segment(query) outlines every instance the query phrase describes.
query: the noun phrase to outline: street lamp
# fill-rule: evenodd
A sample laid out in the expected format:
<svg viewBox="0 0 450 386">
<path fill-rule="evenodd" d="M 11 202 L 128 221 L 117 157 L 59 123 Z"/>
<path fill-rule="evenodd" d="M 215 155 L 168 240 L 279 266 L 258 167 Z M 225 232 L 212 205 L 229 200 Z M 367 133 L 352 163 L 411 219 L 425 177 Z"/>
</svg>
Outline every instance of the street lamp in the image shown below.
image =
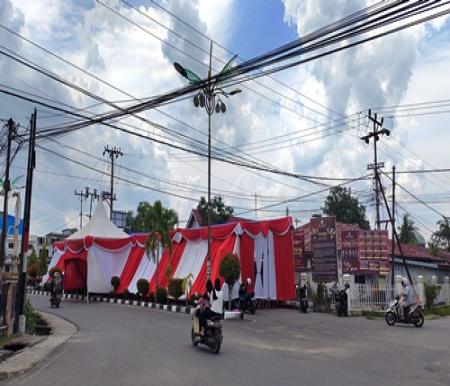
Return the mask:
<svg viewBox="0 0 450 386">
<path fill-rule="evenodd" d="M 228 92 L 221 88 L 220 85 L 223 81 L 231 77 L 237 55 L 233 56 L 225 65 L 217 76 L 211 79 L 212 43 L 211 41 L 210 52 L 210 57 L 208 75 L 208 81 L 204 86 L 200 88 L 198 92 L 193 98 L 193 103 L 196 108 L 204 108 L 208 115 L 208 192 L 207 217 L 208 239 L 207 266 L 207 279 L 211 278 L 211 256 L 210 252 L 211 240 L 211 231 L 210 227 L 211 215 L 211 116 L 215 113 L 226 113 L 226 105 L 222 99 L 241 93 L 241 89 L 235 89 Z M 173 64 L 178 73 L 189 81 L 193 85 L 202 83 L 202 79 L 192 71 L 183 67 L 178 62 Z"/>
</svg>

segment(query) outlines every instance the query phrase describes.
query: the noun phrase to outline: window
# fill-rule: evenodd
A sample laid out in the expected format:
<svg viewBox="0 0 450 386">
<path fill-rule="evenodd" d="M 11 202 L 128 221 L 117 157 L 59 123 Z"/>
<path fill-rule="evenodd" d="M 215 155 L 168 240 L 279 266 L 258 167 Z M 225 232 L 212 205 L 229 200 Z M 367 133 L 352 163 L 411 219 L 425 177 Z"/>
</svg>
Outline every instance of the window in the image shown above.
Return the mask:
<svg viewBox="0 0 450 386">
<path fill-rule="evenodd" d="M 14 247 L 14 243 L 8 243 L 8 249 L 13 249 Z"/>
<path fill-rule="evenodd" d="M 365 284 L 365 276 L 363 275 L 355 275 L 355 283 L 358 284 Z"/>
</svg>

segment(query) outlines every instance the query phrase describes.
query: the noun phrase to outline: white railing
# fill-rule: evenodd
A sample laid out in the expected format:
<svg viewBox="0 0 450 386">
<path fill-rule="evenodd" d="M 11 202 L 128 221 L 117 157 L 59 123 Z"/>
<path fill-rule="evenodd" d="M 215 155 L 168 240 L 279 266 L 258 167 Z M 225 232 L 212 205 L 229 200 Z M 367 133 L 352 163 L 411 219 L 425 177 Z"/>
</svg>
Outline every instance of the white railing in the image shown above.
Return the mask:
<svg viewBox="0 0 450 386">
<path fill-rule="evenodd" d="M 393 300 L 395 297 L 391 284 L 382 285 L 362 284 L 352 284 L 349 293 L 350 309 L 357 310 L 371 309 L 385 310 Z"/>
</svg>

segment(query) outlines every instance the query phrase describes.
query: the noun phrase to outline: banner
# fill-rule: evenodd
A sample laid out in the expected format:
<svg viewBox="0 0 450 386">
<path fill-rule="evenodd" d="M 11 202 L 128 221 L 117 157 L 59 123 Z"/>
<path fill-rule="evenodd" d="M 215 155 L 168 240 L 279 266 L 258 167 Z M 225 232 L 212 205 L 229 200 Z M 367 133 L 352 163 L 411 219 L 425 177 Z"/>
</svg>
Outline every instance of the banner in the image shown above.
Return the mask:
<svg viewBox="0 0 450 386">
<path fill-rule="evenodd" d="M 359 236 L 359 231 L 341 231 L 341 239 L 342 247 L 341 251 L 342 261 L 342 273 L 354 273 L 359 270 L 358 240 Z"/>
<path fill-rule="evenodd" d="M 311 240 L 313 256 L 313 278 L 315 282 L 335 282 L 337 279 L 337 257 L 336 234 L 336 224 L 335 217 L 311 218 Z"/>
<path fill-rule="evenodd" d="M 304 247 L 305 237 L 304 230 L 302 229 L 296 229 L 298 230 L 294 230 L 294 268 L 295 272 L 300 272 L 304 271 L 305 265 Z"/>
</svg>

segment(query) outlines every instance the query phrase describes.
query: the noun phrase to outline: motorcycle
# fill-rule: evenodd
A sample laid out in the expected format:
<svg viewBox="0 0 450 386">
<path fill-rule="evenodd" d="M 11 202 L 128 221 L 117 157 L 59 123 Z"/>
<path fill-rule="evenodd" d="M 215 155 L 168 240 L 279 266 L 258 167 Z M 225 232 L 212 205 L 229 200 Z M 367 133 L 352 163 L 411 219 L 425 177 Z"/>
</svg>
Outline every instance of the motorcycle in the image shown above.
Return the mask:
<svg viewBox="0 0 450 386">
<path fill-rule="evenodd" d="M 308 311 L 309 302 L 307 296 L 307 289 L 305 286 L 299 287 L 301 286 L 297 285 L 297 290 L 299 301 L 299 311 L 304 312 L 302 313 L 307 313 Z"/>
<path fill-rule="evenodd" d="M 244 296 L 232 300 L 232 306 L 231 304 L 232 309 L 239 309 L 242 313 L 247 312 L 251 314 L 255 314 L 256 310 L 256 306 L 253 298 L 254 294 L 249 294 L 248 296 Z"/>
<path fill-rule="evenodd" d="M 62 297 L 62 291 L 63 293 L 62 287 L 62 283 L 61 279 L 56 279 L 51 283 L 50 288 L 51 295 L 50 299 L 50 303 L 51 307 L 59 308 Z"/>
<path fill-rule="evenodd" d="M 395 301 L 391 303 L 388 309 L 387 309 L 385 318 L 386 322 L 389 326 L 393 326 L 397 323 L 408 324 L 413 324 L 414 326 L 419 328 L 423 326 L 424 322 L 424 314 L 421 305 L 417 304 L 413 304 L 405 308 L 404 313 L 404 317 L 400 320 L 400 298 L 401 297 L 397 296 Z"/>
<path fill-rule="evenodd" d="M 223 341 L 222 328 L 220 321 L 220 316 L 215 316 L 210 319 L 207 319 L 206 327 L 203 336 L 195 332 L 199 330 L 199 324 L 198 315 L 196 311 L 192 318 L 191 340 L 193 346 L 196 347 L 199 343 L 208 347 L 213 353 L 218 354 L 220 350 L 222 341 Z"/>
<path fill-rule="evenodd" d="M 62 296 L 58 293 L 52 293 L 51 297 L 50 298 L 50 303 L 51 307 L 59 308 Z"/>
<path fill-rule="evenodd" d="M 348 316 L 348 296 L 346 290 L 347 289 L 343 289 L 338 292 L 335 296 L 335 306 L 336 308 L 337 316 Z"/>
</svg>

